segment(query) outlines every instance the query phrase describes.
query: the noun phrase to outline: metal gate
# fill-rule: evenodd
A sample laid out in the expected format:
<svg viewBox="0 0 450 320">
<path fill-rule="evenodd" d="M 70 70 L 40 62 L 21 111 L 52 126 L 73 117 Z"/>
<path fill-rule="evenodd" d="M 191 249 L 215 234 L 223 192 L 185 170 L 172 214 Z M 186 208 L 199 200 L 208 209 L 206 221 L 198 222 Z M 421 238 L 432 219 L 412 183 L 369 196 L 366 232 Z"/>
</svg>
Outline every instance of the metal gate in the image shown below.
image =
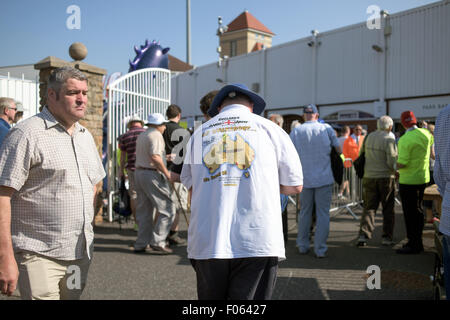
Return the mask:
<svg viewBox="0 0 450 320">
<path fill-rule="evenodd" d="M 145 122 L 149 114 L 154 113 L 160 113 L 165 115 L 166 110 L 170 103 L 171 88 L 170 87 L 170 70 L 159 68 L 145 68 L 129 73 L 124 76 L 119 78 L 109 85 L 108 108 L 108 142 L 107 165 L 108 191 L 108 218 L 110 222 L 113 221 L 113 214 L 114 196 L 118 194 L 120 181 L 118 181 L 119 166 L 118 151 L 118 137 L 127 131 L 127 123 L 130 118 L 135 115 L 140 116 Z"/>
</svg>

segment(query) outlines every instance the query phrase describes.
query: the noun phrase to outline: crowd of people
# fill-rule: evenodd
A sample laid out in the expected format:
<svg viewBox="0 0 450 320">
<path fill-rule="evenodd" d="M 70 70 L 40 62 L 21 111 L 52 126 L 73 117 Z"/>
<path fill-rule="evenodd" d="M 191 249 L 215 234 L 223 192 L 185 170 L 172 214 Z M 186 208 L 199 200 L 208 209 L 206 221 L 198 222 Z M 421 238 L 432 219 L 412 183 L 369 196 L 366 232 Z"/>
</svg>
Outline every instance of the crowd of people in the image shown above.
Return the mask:
<svg viewBox="0 0 450 320">
<path fill-rule="evenodd" d="M 351 170 L 354 161 L 363 156 L 365 161 L 362 185 L 363 210 L 356 245 L 364 248 L 373 237 L 376 211 L 381 201 L 383 220 L 382 246 L 394 245 L 395 195 L 398 186 L 408 240 L 397 254 L 417 254 L 423 251 L 422 232 L 424 225 L 423 194 L 433 175 L 443 198 L 440 230 L 444 236 L 444 260 L 447 294 L 449 289 L 450 197 L 449 105 L 439 115 L 434 126 L 418 122 L 412 110 L 403 112 L 400 120 L 405 132 L 398 140 L 392 132 L 394 121 L 386 115 L 379 118 L 376 131 L 365 133 L 362 125 L 345 126 L 337 134 L 333 127 L 320 120 L 318 106 L 311 104 L 303 108 L 303 123 L 292 123 L 289 135 L 283 128 L 283 117 L 272 113 L 268 119 L 260 116 L 267 105 L 263 98 L 242 84 L 228 84 L 220 90 L 209 92 L 199 102 L 205 121 L 193 134 L 179 125 L 183 110 L 178 105 L 170 105 L 165 114 L 154 113 L 143 119 L 136 114 L 129 118 L 126 132 L 118 138 L 120 161 L 119 179 L 127 179 L 132 215 L 137 232 L 136 241 L 130 249 L 137 254 L 147 253 L 165 255 L 174 253 L 171 246 L 187 244 L 187 254 L 195 271 L 198 299 L 270 299 L 274 289 L 279 261 L 285 259 L 286 226 L 283 222 L 288 196 L 299 194 L 300 204 L 296 244 L 300 255 L 308 254 L 312 247 L 316 258 L 327 258 L 327 241 L 330 230 L 330 209 L 336 177 L 330 156 L 333 150 L 342 157 L 342 167 Z M 19 285 L 22 299 L 79 299 L 85 286 L 93 249 L 93 206 L 97 183 L 106 176 L 92 134 L 77 122 L 86 115 L 88 85 L 86 76 L 77 69 L 65 67 L 54 70 L 48 81 L 47 104 L 40 113 L 13 126 L 18 108 L 14 99 L 0 97 L 0 291 L 10 296 Z M 81 270 L 82 279 L 78 288 L 67 287 L 67 267 L 76 265 Z M 185 215 L 188 225 L 188 237 L 184 240 L 178 232 L 180 215 Z M 349 183 L 344 179 L 340 183 L 338 198 L 349 194 Z M 311 237 L 312 223 L 316 226 L 313 241 Z"/>
</svg>

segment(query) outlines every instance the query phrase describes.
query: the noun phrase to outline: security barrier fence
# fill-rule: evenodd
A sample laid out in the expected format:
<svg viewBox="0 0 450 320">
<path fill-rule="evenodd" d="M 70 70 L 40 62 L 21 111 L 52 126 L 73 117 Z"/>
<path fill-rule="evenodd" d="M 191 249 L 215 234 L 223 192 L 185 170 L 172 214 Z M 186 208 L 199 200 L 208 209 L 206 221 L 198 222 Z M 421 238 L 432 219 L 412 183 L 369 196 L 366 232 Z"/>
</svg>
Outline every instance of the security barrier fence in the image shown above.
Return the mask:
<svg viewBox="0 0 450 320">
<path fill-rule="evenodd" d="M 330 214 L 334 217 L 338 215 L 346 212 L 350 214 L 355 220 L 360 220 L 353 211 L 354 207 L 358 207 L 362 208 L 363 198 L 362 179 L 358 178 L 352 162 L 352 158 L 346 158 L 345 162 L 351 164 L 347 167 L 344 167 L 343 179 L 341 186 L 334 182 L 333 188 L 331 204 L 330 209 Z"/>
<path fill-rule="evenodd" d="M 344 167 L 342 184 L 340 186 L 335 182 L 333 186 L 330 210 L 330 217 L 335 217 L 341 214 L 347 213 L 351 215 L 355 220 L 359 220 L 358 216 L 354 213 L 354 209 L 358 207 L 362 209 L 363 201 L 362 179 L 358 178 L 354 169 L 351 158 L 346 158 L 345 161 L 350 164 L 349 167 Z M 295 206 L 297 212 L 301 209 L 300 195 L 289 196 L 289 202 Z M 298 218 L 296 214 L 296 222 Z"/>
</svg>

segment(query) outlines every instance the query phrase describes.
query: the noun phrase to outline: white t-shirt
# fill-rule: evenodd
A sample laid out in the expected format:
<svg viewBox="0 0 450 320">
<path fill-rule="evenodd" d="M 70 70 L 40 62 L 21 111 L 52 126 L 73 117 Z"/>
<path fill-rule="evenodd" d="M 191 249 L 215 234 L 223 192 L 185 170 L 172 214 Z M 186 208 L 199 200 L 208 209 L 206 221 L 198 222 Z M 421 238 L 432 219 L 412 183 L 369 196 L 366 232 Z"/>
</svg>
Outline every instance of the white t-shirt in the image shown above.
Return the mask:
<svg viewBox="0 0 450 320">
<path fill-rule="evenodd" d="M 261 257 L 274 256 L 284 260 L 285 256 L 280 203 L 280 185 L 291 186 L 298 186 L 303 184 L 302 166 L 296 150 L 287 133 L 270 120 L 254 114 L 247 107 L 240 105 L 225 106 L 220 113 L 197 129 L 189 141 L 180 180 L 188 189 L 192 187 L 191 216 L 188 233 L 188 257 L 194 259 Z"/>
</svg>

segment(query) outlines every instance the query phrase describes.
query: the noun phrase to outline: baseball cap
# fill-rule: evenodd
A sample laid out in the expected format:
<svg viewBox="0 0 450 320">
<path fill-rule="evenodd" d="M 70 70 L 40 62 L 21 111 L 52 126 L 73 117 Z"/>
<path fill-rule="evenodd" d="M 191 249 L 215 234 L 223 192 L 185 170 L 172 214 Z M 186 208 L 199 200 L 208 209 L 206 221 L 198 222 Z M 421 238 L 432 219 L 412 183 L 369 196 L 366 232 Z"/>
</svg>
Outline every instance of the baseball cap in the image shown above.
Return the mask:
<svg viewBox="0 0 450 320">
<path fill-rule="evenodd" d="M 418 123 L 415 116 L 413 112 L 409 110 L 408 111 L 404 111 L 401 115 L 401 121 L 402 125 L 406 128 L 409 128 Z"/>
<path fill-rule="evenodd" d="M 304 113 L 319 113 L 317 108 L 316 105 L 312 104 L 310 104 L 304 107 Z"/>
</svg>

